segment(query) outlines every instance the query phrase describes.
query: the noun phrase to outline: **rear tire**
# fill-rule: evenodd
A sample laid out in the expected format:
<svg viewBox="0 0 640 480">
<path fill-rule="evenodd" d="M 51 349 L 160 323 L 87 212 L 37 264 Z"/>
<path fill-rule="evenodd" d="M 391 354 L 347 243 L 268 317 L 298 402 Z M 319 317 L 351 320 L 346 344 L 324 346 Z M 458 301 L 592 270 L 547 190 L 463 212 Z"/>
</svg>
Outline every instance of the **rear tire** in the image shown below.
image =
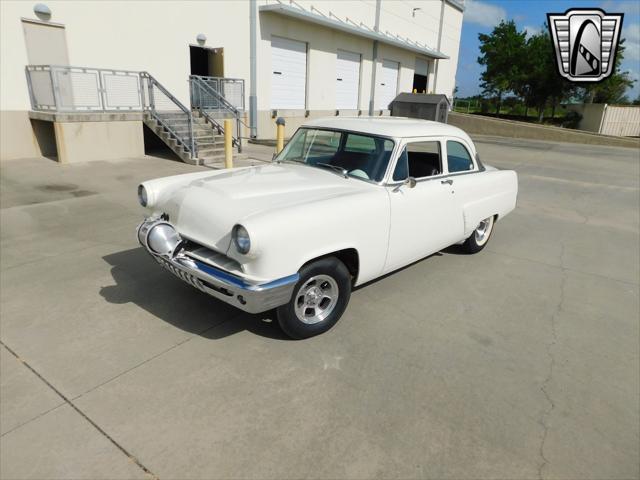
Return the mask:
<svg viewBox="0 0 640 480">
<path fill-rule="evenodd" d="M 463 251 L 470 254 L 476 253 L 482 250 L 488 242 L 492 234 L 495 222 L 495 217 L 491 216 L 483 220 L 469 237 L 465 241 L 462 246 Z"/>
<path fill-rule="evenodd" d="M 291 300 L 277 309 L 278 322 L 282 330 L 290 337 L 296 339 L 308 338 L 328 331 L 340 318 L 344 312 L 350 299 L 351 287 L 351 277 L 347 268 L 341 261 L 334 257 L 326 257 L 306 265 L 299 271 L 300 279 L 294 288 Z"/>
</svg>

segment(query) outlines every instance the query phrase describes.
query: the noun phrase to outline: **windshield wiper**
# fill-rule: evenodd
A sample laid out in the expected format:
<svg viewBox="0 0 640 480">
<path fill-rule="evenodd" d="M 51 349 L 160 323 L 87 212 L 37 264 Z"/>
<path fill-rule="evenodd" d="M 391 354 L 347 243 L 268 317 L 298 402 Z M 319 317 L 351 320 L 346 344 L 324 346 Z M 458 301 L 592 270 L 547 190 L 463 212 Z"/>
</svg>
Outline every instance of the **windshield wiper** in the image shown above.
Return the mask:
<svg viewBox="0 0 640 480">
<path fill-rule="evenodd" d="M 343 168 L 336 165 L 329 164 L 325 163 L 317 163 L 314 165 L 325 167 L 327 167 L 335 171 L 340 173 L 344 178 L 348 178 L 348 170 Z"/>
</svg>

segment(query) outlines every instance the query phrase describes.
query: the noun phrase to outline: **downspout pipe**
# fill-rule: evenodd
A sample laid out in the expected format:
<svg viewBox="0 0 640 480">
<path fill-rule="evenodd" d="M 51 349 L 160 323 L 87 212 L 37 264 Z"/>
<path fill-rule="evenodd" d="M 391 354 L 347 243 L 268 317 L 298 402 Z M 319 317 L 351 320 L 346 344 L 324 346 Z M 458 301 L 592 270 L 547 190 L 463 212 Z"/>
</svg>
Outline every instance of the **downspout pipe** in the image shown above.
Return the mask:
<svg viewBox="0 0 640 480">
<path fill-rule="evenodd" d="M 256 61 L 257 57 L 257 0 L 250 0 L 249 9 L 250 7 L 250 84 L 249 107 L 249 118 L 250 134 L 251 138 L 257 138 L 257 65 Z"/>
<path fill-rule="evenodd" d="M 368 116 L 373 116 L 375 103 L 376 81 L 376 74 L 378 62 L 378 40 L 373 40 L 372 66 L 371 87 L 370 96 Z M 383 0 L 376 0 L 376 5 L 375 22 L 374 29 L 377 33 L 379 30 L 380 19 L 381 1 Z"/>
</svg>

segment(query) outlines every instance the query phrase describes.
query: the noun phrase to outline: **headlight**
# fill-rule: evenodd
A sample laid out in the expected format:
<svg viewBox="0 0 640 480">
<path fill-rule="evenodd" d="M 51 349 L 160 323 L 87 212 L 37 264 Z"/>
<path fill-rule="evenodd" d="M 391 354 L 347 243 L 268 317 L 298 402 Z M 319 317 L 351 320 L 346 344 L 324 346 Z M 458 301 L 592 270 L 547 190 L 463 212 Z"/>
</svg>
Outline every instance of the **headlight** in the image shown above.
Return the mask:
<svg viewBox="0 0 640 480">
<path fill-rule="evenodd" d="M 148 203 L 148 195 L 145 187 L 142 184 L 138 186 L 138 198 L 139 202 L 143 207 L 147 207 Z"/>
<path fill-rule="evenodd" d="M 174 251 L 174 250 L 180 241 L 180 237 L 176 230 L 170 225 L 166 223 L 159 223 L 151 228 L 147 236 L 147 244 L 152 251 L 160 255 L 169 254 Z"/>
<path fill-rule="evenodd" d="M 249 235 L 245 227 L 241 225 L 235 225 L 233 228 L 232 235 L 233 241 L 238 251 L 242 254 L 247 254 L 251 248 L 251 244 Z"/>
</svg>

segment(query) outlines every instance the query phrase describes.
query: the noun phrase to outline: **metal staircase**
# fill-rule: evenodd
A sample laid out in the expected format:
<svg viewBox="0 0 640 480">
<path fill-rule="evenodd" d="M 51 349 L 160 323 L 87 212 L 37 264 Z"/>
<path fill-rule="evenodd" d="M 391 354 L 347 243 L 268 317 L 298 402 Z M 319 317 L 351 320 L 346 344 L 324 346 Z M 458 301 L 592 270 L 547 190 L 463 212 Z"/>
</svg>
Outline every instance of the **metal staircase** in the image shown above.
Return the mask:
<svg viewBox="0 0 640 480">
<path fill-rule="evenodd" d="M 178 100 L 152 76 L 146 72 L 142 72 L 143 90 L 146 94 L 144 122 L 183 162 L 194 164 L 216 166 L 223 166 L 225 157 L 224 150 L 224 130 L 218 116 L 233 116 L 236 121 L 236 132 L 240 131 L 240 112 L 227 101 L 217 92 L 199 80 L 190 79 L 192 95 L 192 108 L 187 108 Z M 202 98 L 202 92 L 217 99 L 220 106 L 215 115 L 209 108 L 202 108 L 202 103 L 193 106 L 194 91 L 198 91 L 198 98 Z M 237 133 L 233 137 L 233 145 L 238 148 L 234 155 L 234 161 L 247 156 L 241 154 L 241 140 Z"/>
<path fill-rule="evenodd" d="M 197 112 L 193 112 L 190 120 L 185 120 L 184 115 L 167 113 L 158 115 L 145 114 L 144 122 L 182 161 L 192 164 L 211 165 L 224 164 L 224 135 L 207 123 Z M 187 141 L 192 134 L 195 157 Z M 238 158 L 238 154 L 234 154 L 234 158 Z M 185 139 L 184 143 L 181 138 Z"/>
<path fill-rule="evenodd" d="M 88 113 L 142 112 L 144 122 L 183 162 L 220 166 L 224 164 L 224 132 L 223 119 L 232 117 L 235 121 L 232 143 L 238 149 L 233 158 L 239 159 L 242 148 L 241 137 L 241 116 L 244 112 L 244 79 L 192 76 L 189 80 L 191 106 L 187 108 L 148 72 L 51 65 L 28 65 L 25 69 L 32 109 L 40 112 L 81 114 Z"/>
</svg>

